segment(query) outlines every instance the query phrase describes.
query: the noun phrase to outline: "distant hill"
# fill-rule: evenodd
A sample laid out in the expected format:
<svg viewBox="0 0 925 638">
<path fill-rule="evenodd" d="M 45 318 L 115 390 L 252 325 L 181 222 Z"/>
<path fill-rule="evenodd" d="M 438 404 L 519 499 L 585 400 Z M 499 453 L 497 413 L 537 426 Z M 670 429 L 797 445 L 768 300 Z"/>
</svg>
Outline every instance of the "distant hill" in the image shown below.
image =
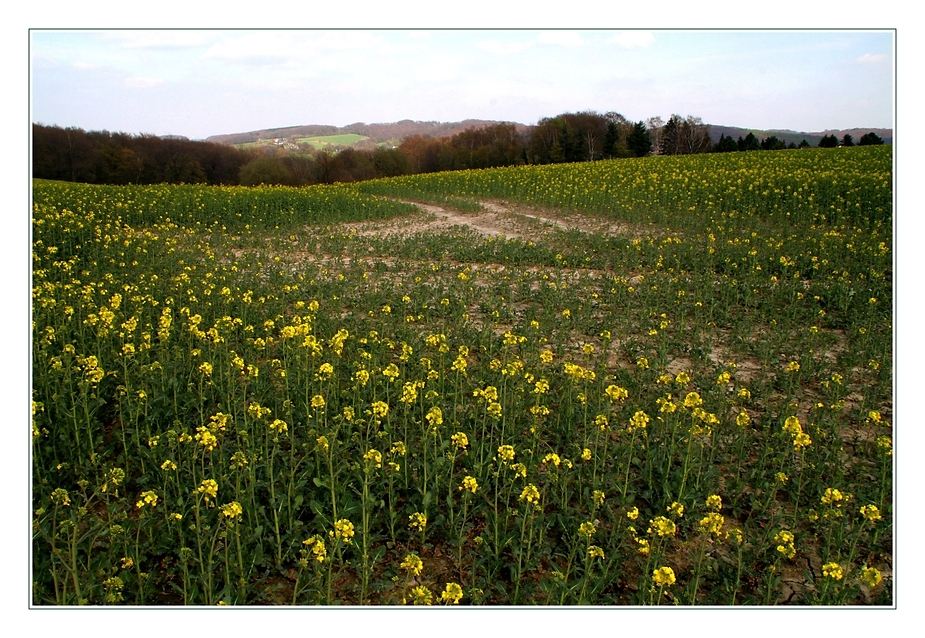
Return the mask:
<svg viewBox="0 0 925 638">
<path fill-rule="evenodd" d="M 265 129 L 241 133 L 226 134 L 210 136 L 204 141 L 233 145 L 256 144 L 262 142 L 277 140 L 294 141 L 298 138 L 314 138 L 326 136 L 354 135 L 361 136 L 373 144 L 398 144 L 401 140 L 414 135 L 421 135 L 435 137 L 449 137 L 466 130 L 484 127 L 504 122 L 489 120 L 468 119 L 460 122 L 417 121 L 407 120 L 391 123 L 374 123 L 370 124 L 359 122 L 340 127 L 328 125 L 305 125 Z M 526 125 L 515 123 L 518 128 L 524 130 L 529 129 Z"/>
<path fill-rule="evenodd" d="M 294 151 L 304 147 L 337 149 L 349 147 L 359 149 L 381 146 L 396 146 L 407 137 L 418 135 L 440 138 L 449 137 L 466 130 L 485 127 L 506 122 L 491 120 L 468 119 L 458 122 L 447 122 L 403 120 L 391 123 L 368 123 L 359 122 L 340 127 L 331 125 L 304 125 L 264 129 L 246 132 L 210 136 L 204 141 L 247 148 L 267 147 L 272 146 Z M 832 134 L 841 139 L 846 133 L 851 135 L 857 143 L 866 132 L 874 132 L 887 143 L 892 143 L 892 129 L 874 128 L 858 128 L 812 132 L 773 129 L 767 130 L 708 124 L 711 141 L 715 144 L 723 135 L 736 139 L 752 133 L 760 140 L 773 135 L 787 143 L 799 144 L 804 139 L 812 146 L 817 146 L 823 136 Z M 513 122 L 519 132 L 528 132 L 533 126 Z"/>
<path fill-rule="evenodd" d="M 873 132 L 883 139 L 885 143 L 892 144 L 892 129 L 874 128 L 856 128 L 840 130 L 831 129 L 819 132 L 801 132 L 790 130 L 780 130 L 774 129 L 766 130 L 716 125 L 708 125 L 711 140 L 715 145 L 722 135 L 736 139 L 740 137 L 744 138 L 751 132 L 760 140 L 774 135 L 786 143 L 793 143 L 798 145 L 804 139 L 812 146 L 817 146 L 822 137 L 829 135 L 834 135 L 840 139 L 846 134 L 850 134 L 856 144 L 862 136 L 869 132 Z"/>
</svg>

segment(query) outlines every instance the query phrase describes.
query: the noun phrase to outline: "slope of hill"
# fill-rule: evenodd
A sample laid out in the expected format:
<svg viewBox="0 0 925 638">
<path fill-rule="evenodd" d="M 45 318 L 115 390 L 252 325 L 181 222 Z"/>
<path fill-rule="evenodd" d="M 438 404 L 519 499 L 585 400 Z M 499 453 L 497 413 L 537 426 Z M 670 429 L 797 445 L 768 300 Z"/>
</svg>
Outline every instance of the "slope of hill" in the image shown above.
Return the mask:
<svg viewBox="0 0 925 638">
<path fill-rule="evenodd" d="M 371 149 L 381 146 L 396 146 L 408 137 L 417 135 L 439 138 L 450 137 L 466 130 L 482 128 L 504 122 L 492 120 L 467 119 L 459 122 L 447 122 L 403 120 L 391 123 L 368 123 L 358 122 L 341 127 L 330 125 L 304 125 L 264 129 L 247 132 L 209 136 L 205 141 L 247 148 L 275 147 L 291 151 L 304 151 L 308 148 L 339 150 L 344 148 Z M 857 143 L 865 133 L 874 132 L 887 143 L 892 143 L 893 134 L 892 129 L 880 128 L 855 128 L 839 130 L 831 129 L 815 132 L 805 132 L 782 129 L 767 130 L 708 124 L 710 139 L 715 145 L 722 135 L 736 139 L 752 133 L 760 140 L 773 135 L 786 143 L 798 145 L 804 140 L 811 146 L 817 146 L 824 135 L 834 135 L 840 139 L 846 134 L 850 134 Z M 528 133 L 535 127 L 519 123 L 514 123 L 519 133 Z"/>
<path fill-rule="evenodd" d="M 491 120 L 468 119 L 458 122 L 444 122 L 403 120 L 392 123 L 368 123 L 358 122 L 341 127 L 326 125 L 307 125 L 265 129 L 241 133 L 226 134 L 210 136 L 204 141 L 234 145 L 253 143 L 266 140 L 292 140 L 299 138 L 354 134 L 371 140 L 376 143 L 396 142 L 413 135 L 422 135 L 436 137 L 448 137 L 469 129 L 481 128 L 503 122 Z M 515 123 L 518 129 L 528 129 L 526 125 Z"/>
</svg>

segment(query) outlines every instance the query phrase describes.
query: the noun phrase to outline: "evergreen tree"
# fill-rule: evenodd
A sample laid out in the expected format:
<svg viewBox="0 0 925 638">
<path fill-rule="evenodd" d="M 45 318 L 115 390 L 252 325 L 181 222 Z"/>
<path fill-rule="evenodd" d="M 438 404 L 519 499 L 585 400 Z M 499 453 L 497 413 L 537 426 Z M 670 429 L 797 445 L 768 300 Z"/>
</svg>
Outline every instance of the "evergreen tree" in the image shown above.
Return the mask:
<svg viewBox="0 0 925 638">
<path fill-rule="evenodd" d="M 873 132 L 868 132 L 861 137 L 859 141 L 859 146 L 874 145 L 880 145 L 884 143 L 883 139 Z"/>
<path fill-rule="evenodd" d="M 760 147 L 763 150 L 780 150 L 785 148 L 786 146 L 784 142 L 775 136 L 770 136 L 762 140 Z"/>
<path fill-rule="evenodd" d="M 659 152 L 664 155 L 677 154 L 680 149 L 680 130 L 682 119 L 676 115 L 672 115 L 662 129 L 660 139 L 660 145 Z"/>
<path fill-rule="evenodd" d="M 651 152 L 652 144 L 650 133 L 645 124 L 641 120 L 633 125 L 628 138 L 627 143 L 630 150 L 634 156 L 639 157 L 646 156 Z"/>
<path fill-rule="evenodd" d="M 750 131 L 747 136 L 742 140 L 741 136 L 737 142 L 738 150 L 743 151 L 749 151 L 760 150 L 760 143 L 757 137 Z"/>
<path fill-rule="evenodd" d="M 834 148 L 838 146 L 838 139 L 833 135 L 825 135 L 820 141 L 818 145 L 821 148 Z"/>
<path fill-rule="evenodd" d="M 738 151 L 738 146 L 736 141 L 730 136 L 728 137 L 721 133 L 721 138 L 714 147 L 714 152 L 729 152 Z"/>
</svg>

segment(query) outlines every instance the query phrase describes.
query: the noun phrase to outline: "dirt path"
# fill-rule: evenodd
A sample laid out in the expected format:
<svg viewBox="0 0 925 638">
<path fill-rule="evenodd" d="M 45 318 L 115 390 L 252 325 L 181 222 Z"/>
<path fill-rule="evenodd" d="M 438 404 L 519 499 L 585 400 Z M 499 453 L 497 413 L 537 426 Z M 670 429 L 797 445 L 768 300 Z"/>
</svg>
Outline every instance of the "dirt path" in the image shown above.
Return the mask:
<svg viewBox="0 0 925 638">
<path fill-rule="evenodd" d="M 419 233 L 435 233 L 444 232 L 454 227 L 465 227 L 483 236 L 509 239 L 536 240 L 555 232 L 578 232 L 631 237 L 652 235 L 655 231 L 643 225 L 616 222 L 599 217 L 551 210 L 541 210 L 524 205 L 496 200 L 478 200 L 481 211 L 473 213 L 466 213 L 439 205 L 409 200 L 396 200 L 415 206 L 421 214 L 384 221 L 347 224 L 346 227 L 361 236 L 391 237 L 405 237 Z"/>
</svg>

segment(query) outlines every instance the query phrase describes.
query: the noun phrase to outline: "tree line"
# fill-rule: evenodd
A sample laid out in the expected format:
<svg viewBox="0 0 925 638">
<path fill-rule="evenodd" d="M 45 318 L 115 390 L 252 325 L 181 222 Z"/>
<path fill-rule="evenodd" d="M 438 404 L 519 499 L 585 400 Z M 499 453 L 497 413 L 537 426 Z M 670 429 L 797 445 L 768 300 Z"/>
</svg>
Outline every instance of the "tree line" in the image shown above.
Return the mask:
<svg viewBox="0 0 925 638">
<path fill-rule="evenodd" d="M 397 147 L 368 150 L 345 149 L 339 152 L 289 153 L 273 149 L 241 149 L 228 145 L 146 135 L 134 135 L 32 124 L 33 176 L 39 178 L 107 184 L 150 183 L 267 184 L 300 185 L 354 181 L 409 174 L 518 165 L 592 161 L 642 156 L 806 148 L 810 143 L 788 144 L 773 135 L 760 139 L 752 133 L 734 139 L 723 134 L 715 144 L 710 140 L 709 127 L 696 117 L 673 115 L 665 122 L 659 117 L 633 123 L 616 112 L 601 113 L 585 111 L 544 118 L 530 128 L 504 123 L 464 131 L 449 137 L 438 138 L 417 135 L 406 138 Z M 854 146 L 851 134 L 840 139 L 828 134 L 819 142 L 819 147 Z M 872 132 L 861 137 L 857 145 L 880 144 L 884 141 Z"/>
</svg>

